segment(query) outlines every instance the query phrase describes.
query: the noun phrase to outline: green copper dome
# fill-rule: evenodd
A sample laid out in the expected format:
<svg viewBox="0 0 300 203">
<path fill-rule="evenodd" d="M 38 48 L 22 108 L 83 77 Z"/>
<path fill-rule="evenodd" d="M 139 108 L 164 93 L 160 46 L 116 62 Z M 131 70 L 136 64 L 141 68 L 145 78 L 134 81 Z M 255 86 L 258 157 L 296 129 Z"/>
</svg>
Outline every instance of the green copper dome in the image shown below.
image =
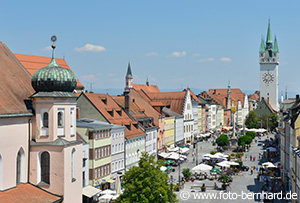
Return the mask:
<svg viewBox="0 0 300 203">
<path fill-rule="evenodd" d="M 33 75 L 31 80 L 32 86 L 35 90 L 37 92 L 51 92 L 55 91 L 68 92 L 73 92 L 77 85 L 77 79 L 75 75 L 71 70 L 61 67 L 57 64 L 54 55 L 55 44 L 52 45 L 53 50 L 52 59 L 49 65 L 46 67 L 38 69 Z"/>
</svg>

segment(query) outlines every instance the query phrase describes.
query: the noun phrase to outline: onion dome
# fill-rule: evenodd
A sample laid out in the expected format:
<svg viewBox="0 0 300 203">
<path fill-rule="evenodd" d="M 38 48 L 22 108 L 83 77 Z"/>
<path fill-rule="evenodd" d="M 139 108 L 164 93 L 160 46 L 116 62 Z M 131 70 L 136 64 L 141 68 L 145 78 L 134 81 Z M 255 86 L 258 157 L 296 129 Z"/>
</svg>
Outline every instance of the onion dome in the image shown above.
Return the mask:
<svg viewBox="0 0 300 203">
<path fill-rule="evenodd" d="M 52 36 L 51 39 L 53 41 L 52 48 L 53 49 L 52 54 L 52 59 L 49 65 L 46 67 L 38 69 L 33 75 L 31 80 L 32 86 L 36 92 L 51 92 L 55 91 L 66 92 L 73 92 L 77 85 L 77 79 L 74 73 L 70 70 L 59 66 L 56 61 L 54 55 L 55 44 L 54 43 L 56 40 L 56 36 Z"/>
</svg>

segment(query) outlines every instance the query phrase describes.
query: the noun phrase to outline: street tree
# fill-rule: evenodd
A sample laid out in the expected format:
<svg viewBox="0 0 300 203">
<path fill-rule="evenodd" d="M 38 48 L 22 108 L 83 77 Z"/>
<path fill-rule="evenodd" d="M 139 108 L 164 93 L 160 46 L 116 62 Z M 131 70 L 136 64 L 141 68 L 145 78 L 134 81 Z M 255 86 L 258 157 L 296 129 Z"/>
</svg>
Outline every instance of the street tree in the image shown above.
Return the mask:
<svg viewBox="0 0 300 203">
<path fill-rule="evenodd" d="M 228 145 L 229 143 L 228 136 L 225 134 L 221 134 L 216 140 L 216 142 L 219 147 L 223 147 Z"/>
<path fill-rule="evenodd" d="M 250 111 L 247 117 L 246 118 L 245 124 L 247 127 L 248 128 L 256 128 L 257 124 L 257 115 L 255 111 Z"/>
<path fill-rule="evenodd" d="M 151 156 L 147 153 L 143 153 L 137 167 L 136 165 L 132 167 L 127 171 L 123 177 L 124 186 L 124 193 L 118 198 L 117 198 L 116 202 L 121 203 L 131 203 L 135 202 L 146 203 L 166 203 L 171 201 L 171 188 L 168 182 L 169 178 L 167 174 L 162 172 L 160 169 L 160 164 L 154 161 L 154 156 Z M 173 202 L 177 202 L 176 198 L 176 194 L 173 193 Z"/>
</svg>

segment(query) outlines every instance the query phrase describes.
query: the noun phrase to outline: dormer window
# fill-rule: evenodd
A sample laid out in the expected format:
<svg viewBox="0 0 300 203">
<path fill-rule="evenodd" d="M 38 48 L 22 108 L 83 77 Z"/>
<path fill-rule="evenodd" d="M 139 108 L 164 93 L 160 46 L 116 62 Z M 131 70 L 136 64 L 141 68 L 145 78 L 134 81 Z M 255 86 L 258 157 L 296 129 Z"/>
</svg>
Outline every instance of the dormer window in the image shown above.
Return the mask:
<svg viewBox="0 0 300 203">
<path fill-rule="evenodd" d="M 48 115 L 49 117 L 48 112 L 44 112 L 43 115 L 43 126 L 44 128 L 48 128 L 48 119 L 49 121 L 48 117 Z"/>
<path fill-rule="evenodd" d="M 131 124 L 127 125 L 125 125 L 128 130 L 131 130 Z"/>
<path fill-rule="evenodd" d="M 100 96 L 101 101 L 106 105 L 107 105 L 107 98 L 101 98 Z"/>
<path fill-rule="evenodd" d="M 117 111 L 117 113 L 120 115 L 118 116 L 122 116 L 122 111 L 120 110 L 121 111 Z"/>
<path fill-rule="evenodd" d="M 114 116 L 114 110 L 113 109 L 110 111 L 107 112 L 110 114 L 113 118 Z"/>
</svg>

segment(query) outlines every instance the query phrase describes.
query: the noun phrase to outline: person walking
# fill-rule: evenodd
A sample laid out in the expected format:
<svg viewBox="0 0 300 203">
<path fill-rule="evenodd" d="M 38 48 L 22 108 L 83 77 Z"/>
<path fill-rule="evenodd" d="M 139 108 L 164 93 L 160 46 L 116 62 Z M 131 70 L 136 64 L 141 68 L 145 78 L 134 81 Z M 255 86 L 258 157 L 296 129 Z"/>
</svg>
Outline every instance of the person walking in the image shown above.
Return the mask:
<svg viewBox="0 0 300 203">
<path fill-rule="evenodd" d="M 250 161 L 252 161 L 252 155 L 250 155 Z"/>
<path fill-rule="evenodd" d="M 253 158 L 253 161 L 255 161 L 255 155 Z"/>
</svg>

